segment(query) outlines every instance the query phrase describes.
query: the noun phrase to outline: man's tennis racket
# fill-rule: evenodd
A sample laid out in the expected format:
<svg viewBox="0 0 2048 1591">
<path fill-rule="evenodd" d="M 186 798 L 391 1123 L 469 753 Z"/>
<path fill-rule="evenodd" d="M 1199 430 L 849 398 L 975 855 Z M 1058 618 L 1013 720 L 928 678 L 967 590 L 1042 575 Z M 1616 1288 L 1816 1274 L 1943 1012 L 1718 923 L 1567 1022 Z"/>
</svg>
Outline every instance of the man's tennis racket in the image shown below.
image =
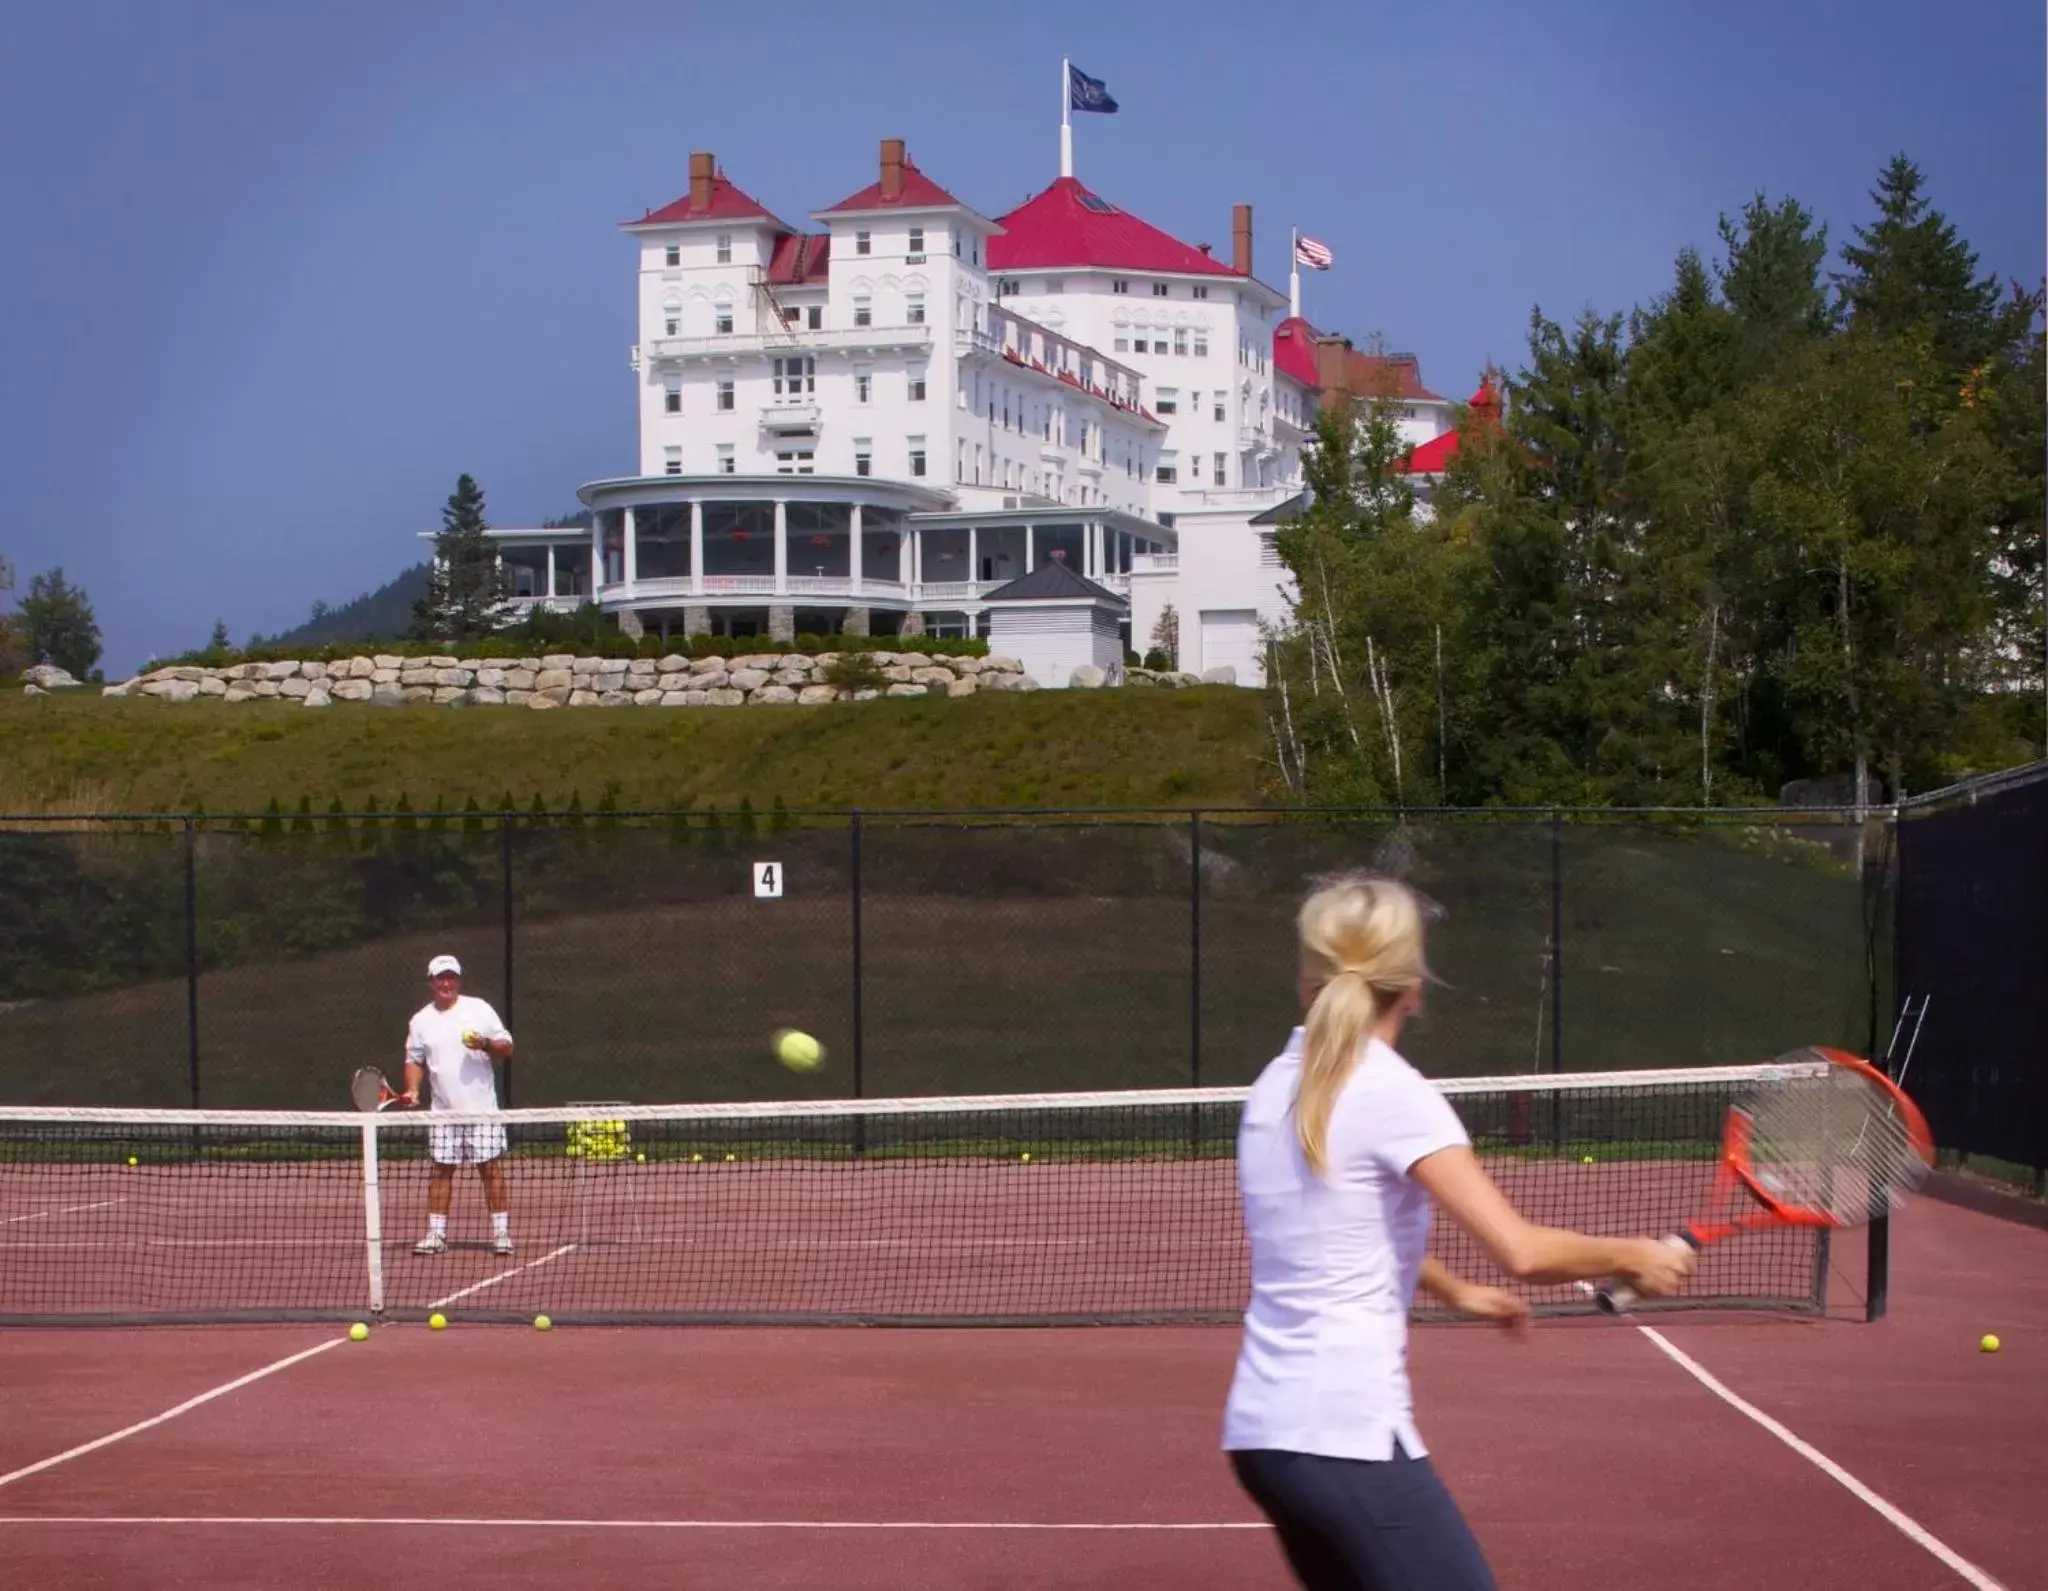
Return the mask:
<svg viewBox="0 0 2048 1591">
<path fill-rule="evenodd" d="M 1933 1162 L 1933 1140 L 1921 1111 L 1899 1087 L 1870 1064 L 1837 1050 L 1813 1047 L 1780 1058 L 1779 1064 L 1800 1068 L 1797 1073 L 1767 1082 L 1728 1111 L 1709 1209 L 1664 1240 L 1696 1252 L 1733 1235 L 1785 1227 L 1840 1228 L 1858 1226 L 1894 1208 L 1923 1181 Z M 1599 1307 L 1610 1314 L 1626 1312 L 1638 1295 L 1624 1284 L 1595 1291 Z"/>
<path fill-rule="evenodd" d="M 359 1111 L 372 1112 L 410 1108 L 416 1104 L 414 1096 L 392 1090 L 381 1071 L 375 1067 L 363 1066 L 353 1074 L 350 1091 L 353 1104 Z"/>
</svg>

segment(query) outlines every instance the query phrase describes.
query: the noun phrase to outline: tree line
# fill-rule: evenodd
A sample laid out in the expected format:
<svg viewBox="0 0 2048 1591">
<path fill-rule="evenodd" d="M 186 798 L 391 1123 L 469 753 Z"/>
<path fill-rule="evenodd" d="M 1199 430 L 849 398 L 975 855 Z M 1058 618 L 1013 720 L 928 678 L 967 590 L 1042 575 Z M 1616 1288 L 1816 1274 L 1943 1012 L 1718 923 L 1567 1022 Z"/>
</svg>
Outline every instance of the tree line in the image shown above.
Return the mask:
<svg viewBox="0 0 2048 1591">
<path fill-rule="evenodd" d="M 35 576 L 12 612 L 0 612 L 0 678 L 14 678 L 33 666 L 47 664 L 60 667 L 81 681 L 98 679 L 96 669 L 103 652 L 101 633 L 87 592 L 68 581 L 60 566 Z M 10 562 L 0 556 L 0 602 L 12 596 L 16 577 Z"/>
<path fill-rule="evenodd" d="M 1735 804 L 1774 799 L 1791 780 L 1842 777 L 1844 790 L 1925 789 L 1961 774 L 2044 756 L 2043 294 L 1980 275 L 1975 254 L 1925 195 L 1921 171 L 1902 155 L 1879 174 L 1871 217 L 1831 262 L 1826 229 L 1796 200 L 1758 197 L 1719 225 L 1720 257 L 1680 252 L 1669 290 L 1625 315 L 1586 313 L 1567 325 L 1533 310 L 1523 369 L 1488 376 L 1502 403 L 1461 412 L 1459 451 L 1422 503 L 1388 400 L 1368 399 L 1350 416 L 1324 413 L 1305 464 L 1305 508 L 1274 537 L 1299 593 L 1268 642 L 1272 774 L 1294 800 L 1368 804 Z"/>
</svg>

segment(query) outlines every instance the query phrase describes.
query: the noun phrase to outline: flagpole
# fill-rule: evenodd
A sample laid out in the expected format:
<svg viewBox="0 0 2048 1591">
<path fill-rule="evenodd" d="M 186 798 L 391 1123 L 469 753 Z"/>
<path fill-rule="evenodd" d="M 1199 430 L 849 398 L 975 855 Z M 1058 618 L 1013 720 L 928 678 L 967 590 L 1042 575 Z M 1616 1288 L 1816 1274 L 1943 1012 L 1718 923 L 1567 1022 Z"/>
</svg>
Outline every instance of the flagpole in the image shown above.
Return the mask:
<svg viewBox="0 0 2048 1591">
<path fill-rule="evenodd" d="M 1291 228 L 1290 253 L 1290 317 L 1299 319 L 1301 314 L 1300 281 L 1298 246 L 1299 241 L 1298 228 Z"/>
<path fill-rule="evenodd" d="M 1061 118 L 1061 177 L 1070 179 L 1073 175 L 1073 149 L 1070 117 L 1071 101 L 1071 69 L 1069 57 L 1062 59 Z"/>
</svg>

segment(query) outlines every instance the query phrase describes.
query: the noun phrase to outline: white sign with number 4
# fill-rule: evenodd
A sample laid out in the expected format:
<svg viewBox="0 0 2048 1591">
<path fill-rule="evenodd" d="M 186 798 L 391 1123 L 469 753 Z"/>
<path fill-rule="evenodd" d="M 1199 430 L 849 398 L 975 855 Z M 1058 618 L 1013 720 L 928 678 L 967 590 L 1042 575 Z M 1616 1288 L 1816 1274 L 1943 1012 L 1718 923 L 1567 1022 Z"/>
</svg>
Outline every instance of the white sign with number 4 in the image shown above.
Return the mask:
<svg viewBox="0 0 2048 1591">
<path fill-rule="evenodd" d="M 783 870 L 778 862 L 755 862 L 753 866 L 754 896 L 759 899 L 779 899 L 783 892 Z"/>
</svg>

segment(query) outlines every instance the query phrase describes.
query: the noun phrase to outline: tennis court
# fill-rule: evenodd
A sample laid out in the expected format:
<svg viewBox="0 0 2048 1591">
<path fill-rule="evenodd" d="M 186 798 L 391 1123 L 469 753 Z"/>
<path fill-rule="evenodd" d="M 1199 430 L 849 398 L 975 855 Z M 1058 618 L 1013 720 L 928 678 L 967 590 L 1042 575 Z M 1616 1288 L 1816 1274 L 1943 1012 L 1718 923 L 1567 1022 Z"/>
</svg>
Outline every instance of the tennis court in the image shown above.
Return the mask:
<svg viewBox="0 0 2048 1591">
<path fill-rule="evenodd" d="M 472 1183 L 458 1187 L 451 1254 L 411 1254 L 424 1186 L 415 1122 L 373 1117 L 377 1202 L 368 1213 L 364 1119 L 338 1116 L 73 1123 L 61 1132 L 17 1109 L 0 1182 L 0 1317 L 70 1322 L 0 1328 L 0 1580 L 48 1586 L 342 1586 L 450 1578 L 495 1586 L 1286 1586 L 1281 1558 L 1215 1449 L 1242 1294 L 1224 1111 L 1172 1095 L 1025 1106 L 1003 1100 L 620 1111 L 614 1120 L 513 1112 L 516 1256 L 489 1256 Z M 1579 1587 L 1591 1577 L 1684 1586 L 2020 1587 L 2043 1582 L 2041 1410 L 2048 1405 L 2048 1233 L 1923 1197 L 1892 1221 L 1889 1314 L 1867 1322 L 1864 1246 L 1784 1233 L 1732 1241 L 1699 1270 L 1692 1309 L 1609 1321 L 1560 1292 L 1524 1340 L 1475 1325 L 1420 1324 L 1413 1361 L 1424 1432 L 1508 1587 Z M 1695 1198 L 1723 1096 L 1696 1072 L 1682 1082 L 1453 1080 L 1476 1143 L 1534 1214 L 1654 1225 Z M 358 1344 L 343 1323 L 367 1315 L 365 1220 L 378 1220 L 382 1322 Z M 92 1320 L 232 1319 L 237 1312 L 309 1316 L 292 1324 L 98 1326 Z M 917 1328 L 831 1325 L 854 1319 L 934 1322 Z M 524 1323 L 539 1308 L 565 1323 L 545 1334 Z M 675 1330 L 602 1321 L 705 1321 Z"/>
</svg>

